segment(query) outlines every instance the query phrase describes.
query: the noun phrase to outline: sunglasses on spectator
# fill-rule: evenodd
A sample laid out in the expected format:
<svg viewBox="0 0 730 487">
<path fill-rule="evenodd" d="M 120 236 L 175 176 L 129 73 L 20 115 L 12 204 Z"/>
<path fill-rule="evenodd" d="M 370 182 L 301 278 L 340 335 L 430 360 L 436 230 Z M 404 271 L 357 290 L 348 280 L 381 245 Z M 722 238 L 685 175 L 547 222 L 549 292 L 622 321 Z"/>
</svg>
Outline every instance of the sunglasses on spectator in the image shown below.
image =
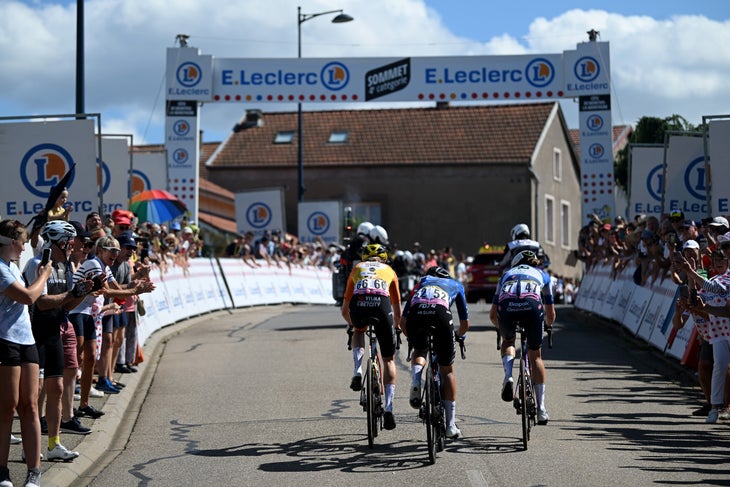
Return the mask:
<svg viewBox="0 0 730 487">
<path fill-rule="evenodd" d="M 116 254 L 120 253 L 121 249 L 114 247 L 109 247 L 104 246 L 102 249 L 110 252 L 111 253 Z"/>
</svg>

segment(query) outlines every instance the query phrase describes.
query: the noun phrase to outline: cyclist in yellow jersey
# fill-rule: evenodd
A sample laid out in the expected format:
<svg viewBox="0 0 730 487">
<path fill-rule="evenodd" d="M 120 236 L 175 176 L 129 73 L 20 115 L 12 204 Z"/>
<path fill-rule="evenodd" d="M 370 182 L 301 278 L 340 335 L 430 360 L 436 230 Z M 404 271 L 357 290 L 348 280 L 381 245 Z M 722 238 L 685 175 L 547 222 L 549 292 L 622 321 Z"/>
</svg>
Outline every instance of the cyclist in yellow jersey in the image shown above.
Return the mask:
<svg viewBox="0 0 730 487">
<path fill-rule="evenodd" d="M 395 422 L 393 414 L 393 399 L 395 390 L 396 370 L 394 359 L 396 344 L 396 329 L 400 327 L 401 309 L 400 294 L 397 275 L 387 263 L 387 249 L 381 244 L 369 244 L 364 247 L 362 254 L 362 261 L 355 266 L 349 276 L 341 309 L 342 315 L 349 327 L 354 327 L 353 346 L 354 374 L 350 386 L 353 391 L 360 391 L 362 384 L 362 359 L 364 355 L 365 340 L 364 335 L 370 319 L 377 319 L 375 329 L 383 362 L 383 379 L 385 390 L 385 412 L 383 418 L 383 425 L 385 429 L 391 430 L 395 428 Z"/>
</svg>

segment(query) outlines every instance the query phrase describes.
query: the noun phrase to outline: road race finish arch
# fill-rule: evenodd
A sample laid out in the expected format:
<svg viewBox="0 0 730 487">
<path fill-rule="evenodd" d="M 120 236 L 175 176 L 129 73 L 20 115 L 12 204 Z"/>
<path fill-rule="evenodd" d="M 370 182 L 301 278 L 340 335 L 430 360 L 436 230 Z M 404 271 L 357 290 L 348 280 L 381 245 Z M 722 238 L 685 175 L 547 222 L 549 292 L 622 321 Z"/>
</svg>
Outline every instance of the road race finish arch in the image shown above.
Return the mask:
<svg viewBox="0 0 730 487">
<path fill-rule="evenodd" d="M 273 103 L 315 103 L 460 101 L 530 101 L 578 97 L 579 101 L 581 177 L 583 222 L 594 212 L 607 222 L 615 216 L 610 83 L 609 46 L 607 42 L 578 43 L 576 50 L 565 51 L 561 54 L 496 56 L 374 58 L 252 59 L 216 59 L 192 47 L 167 48 L 166 117 L 166 145 L 168 156 L 169 190 L 185 202 L 197 220 L 199 140 L 199 103 L 254 103 L 258 105 Z"/>
</svg>

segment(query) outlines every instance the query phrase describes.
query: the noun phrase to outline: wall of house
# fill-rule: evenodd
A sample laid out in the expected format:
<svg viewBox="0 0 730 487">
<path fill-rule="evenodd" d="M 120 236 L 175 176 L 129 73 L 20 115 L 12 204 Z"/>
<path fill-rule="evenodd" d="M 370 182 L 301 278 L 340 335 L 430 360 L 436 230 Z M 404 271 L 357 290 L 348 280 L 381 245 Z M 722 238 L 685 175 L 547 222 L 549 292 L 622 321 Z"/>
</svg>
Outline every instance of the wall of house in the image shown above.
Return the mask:
<svg viewBox="0 0 730 487">
<path fill-rule="evenodd" d="M 549 125 L 542 144 L 538 149 L 534 169 L 539 179 L 538 196 L 537 226 L 532 237 L 540 241 L 552 262 L 550 269 L 557 274 L 575 277 L 580 275 L 581 266 L 571 258 L 573 250 L 577 249 L 577 238 L 581 220 L 581 196 L 579 175 L 565 133 L 557 122 Z M 548 196 L 554 201 L 554 217 L 553 221 L 554 237 L 553 241 L 549 241 L 546 235 L 546 210 Z M 568 219 L 567 242 L 563 242 L 562 238 L 564 227 L 561 215 L 561 206 L 564 201 L 569 205 L 570 215 Z M 553 154 L 556 149 L 560 151 L 562 164 L 560 179 L 555 179 L 553 167 Z"/>
</svg>

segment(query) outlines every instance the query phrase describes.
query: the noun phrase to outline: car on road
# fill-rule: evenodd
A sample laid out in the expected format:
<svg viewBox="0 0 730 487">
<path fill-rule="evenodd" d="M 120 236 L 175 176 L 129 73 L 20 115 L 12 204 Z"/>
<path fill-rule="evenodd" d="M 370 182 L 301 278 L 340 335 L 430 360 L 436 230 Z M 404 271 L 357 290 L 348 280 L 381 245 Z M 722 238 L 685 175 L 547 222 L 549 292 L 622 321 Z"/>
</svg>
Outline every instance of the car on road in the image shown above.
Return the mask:
<svg viewBox="0 0 730 487">
<path fill-rule="evenodd" d="M 501 275 L 501 271 L 499 263 L 503 256 L 503 251 L 499 250 L 481 252 L 473 257 L 473 261 L 467 265 L 467 279 L 465 292 L 468 303 L 475 303 L 484 298 L 487 303 L 491 302 Z"/>
</svg>

